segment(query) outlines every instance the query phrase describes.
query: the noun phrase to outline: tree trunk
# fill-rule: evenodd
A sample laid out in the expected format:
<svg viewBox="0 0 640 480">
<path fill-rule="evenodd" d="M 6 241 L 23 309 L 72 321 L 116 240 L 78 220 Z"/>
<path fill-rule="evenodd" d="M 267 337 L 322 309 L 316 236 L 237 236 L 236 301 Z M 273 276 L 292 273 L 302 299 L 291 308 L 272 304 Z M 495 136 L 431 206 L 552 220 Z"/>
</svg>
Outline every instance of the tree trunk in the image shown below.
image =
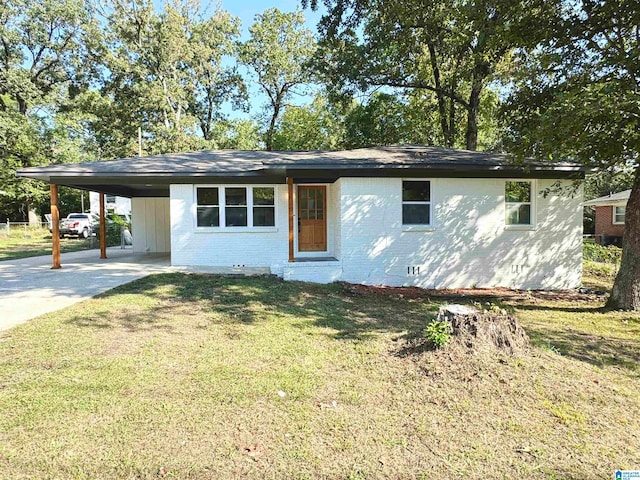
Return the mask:
<svg viewBox="0 0 640 480">
<path fill-rule="evenodd" d="M 436 93 L 438 106 L 438 112 L 442 131 L 444 139 L 445 147 L 453 148 L 453 131 L 449 129 L 446 107 L 446 99 L 443 93 L 440 76 L 440 72 L 437 60 L 435 46 L 429 42 L 428 45 L 430 60 Z"/>
<path fill-rule="evenodd" d="M 468 105 L 467 128 L 465 138 L 466 149 L 473 151 L 477 150 L 478 122 L 481 95 L 484 86 L 484 82 L 490 72 L 490 67 L 483 59 L 475 62 L 473 73 L 471 89 Z"/>
<path fill-rule="evenodd" d="M 478 81 L 474 73 L 471 91 L 469 98 L 469 102 L 467 118 L 467 127 L 465 137 L 465 149 L 473 151 L 477 150 L 478 123 L 478 119 L 480 103 L 480 96 L 482 92 L 482 81 Z"/>
<path fill-rule="evenodd" d="M 622 246 L 623 251 L 620 268 L 615 280 L 613 288 L 606 307 L 612 309 L 640 311 L 640 167 L 636 168 L 633 187 L 626 208 L 625 229 Z"/>
<path fill-rule="evenodd" d="M 271 118 L 270 123 L 265 136 L 266 151 L 273 151 L 273 135 L 274 137 L 276 123 L 279 115 L 281 104 L 280 106 L 281 98 L 278 94 L 277 100 L 273 106 L 274 110 Z"/>
<path fill-rule="evenodd" d="M 41 225 L 41 221 L 40 217 L 37 213 L 35 208 L 32 204 L 27 206 L 28 216 L 28 220 L 29 226 L 36 227 L 42 226 Z"/>
</svg>

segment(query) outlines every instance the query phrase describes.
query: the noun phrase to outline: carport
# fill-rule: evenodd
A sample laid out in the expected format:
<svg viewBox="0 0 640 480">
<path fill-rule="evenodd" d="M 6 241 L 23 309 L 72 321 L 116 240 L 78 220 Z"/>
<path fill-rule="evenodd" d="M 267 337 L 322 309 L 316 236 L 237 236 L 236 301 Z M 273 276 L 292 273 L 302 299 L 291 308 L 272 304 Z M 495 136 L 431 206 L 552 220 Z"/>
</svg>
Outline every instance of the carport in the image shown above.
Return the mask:
<svg viewBox="0 0 640 480">
<path fill-rule="evenodd" d="M 165 253 L 170 253 L 169 186 L 168 177 L 160 178 L 150 178 L 147 171 L 144 175 L 137 175 L 132 166 L 135 162 L 138 172 L 145 171 L 145 158 L 129 158 L 115 161 L 78 164 L 63 164 L 44 167 L 36 167 L 19 170 L 16 175 L 50 183 L 50 198 L 52 222 L 52 270 L 61 268 L 59 225 L 60 218 L 58 189 L 60 185 L 82 190 L 99 192 L 100 210 L 99 220 L 100 259 L 107 259 L 105 205 L 105 194 L 131 198 L 132 202 L 132 212 L 131 221 L 134 234 L 133 249 L 134 253 Z"/>
</svg>

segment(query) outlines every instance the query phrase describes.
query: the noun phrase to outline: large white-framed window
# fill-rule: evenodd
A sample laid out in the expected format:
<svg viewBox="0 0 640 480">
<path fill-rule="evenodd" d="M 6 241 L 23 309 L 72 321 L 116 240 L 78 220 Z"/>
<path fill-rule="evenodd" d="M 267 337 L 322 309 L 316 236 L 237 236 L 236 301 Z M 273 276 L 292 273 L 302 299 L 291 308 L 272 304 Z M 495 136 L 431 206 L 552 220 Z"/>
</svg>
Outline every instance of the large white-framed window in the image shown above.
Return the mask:
<svg viewBox="0 0 640 480">
<path fill-rule="evenodd" d="M 431 199 L 431 180 L 402 180 L 402 222 L 403 226 L 431 226 L 432 222 Z"/>
<path fill-rule="evenodd" d="M 252 187 L 252 193 L 253 205 L 252 209 L 253 217 L 253 227 L 264 227 L 275 226 L 275 187 Z"/>
<path fill-rule="evenodd" d="M 625 223 L 626 206 L 613 206 L 613 213 L 612 217 L 613 221 L 613 224 L 620 225 L 624 225 Z"/>
<path fill-rule="evenodd" d="M 505 226 L 534 226 L 534 184 L 533 180 L 507 180 L 505 183 Z"/>
<path fill-rule="evenodd" d="M 220 214 L 219 187 L 196 187 L 196 194 L 197 206 L 196 225 L 199 227 L 220 227 Z"/>
<path fill-rule="evenodd" d="M 196 227 L 200 229 L 214 228 L 222 230 L 226 229 L 239 230 L 255 228 L 275 228 L 275 197 L 276 187 L 269 185 L 234 186 L 212 185 L 204 185 L 195 187 L 196 209 Z"/>
</svg>

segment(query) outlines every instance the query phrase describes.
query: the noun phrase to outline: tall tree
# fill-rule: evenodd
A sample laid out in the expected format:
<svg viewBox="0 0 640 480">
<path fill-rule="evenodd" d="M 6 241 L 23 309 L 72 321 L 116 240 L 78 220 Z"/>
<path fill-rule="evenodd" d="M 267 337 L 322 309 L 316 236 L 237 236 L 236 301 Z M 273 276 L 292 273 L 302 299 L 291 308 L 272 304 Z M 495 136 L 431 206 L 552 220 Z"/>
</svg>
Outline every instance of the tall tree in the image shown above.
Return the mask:
<svg viewBox="0 0 640 480">
<path fill-rule="evenodd" d="M 323 16 L 319 26 L 321 37 L 316 66 L 327 77 L 329 83 L 349 92 L 379 87 L 388 87 L 431 92 L 437 100 L 439 122 L 444 146 L 455 147 L 458 134 L 458 117 L 461 111 L 465 118 L 464 147 L 475 151 L 478 146 L 478 126 L 481 104 L 486 87 L 494 77 L 501 62 L 516 48 L 535 44 L 539 27 L 555 6 L 554 2 L 539 0 L 524 3 L 507 0 L 452 0 L 438 1 L 410 0 L 402 2 L 387 0 L 324 0 L 328 13 Z M 303 0 L 303 6 L 317 7 L 318 0 Z"/>
<path fill-rule="evenodd" d="M 250 39 L 241 46 L 240 60 L 254 72 L 259 86 L 268 98 L 269 118 L 265 136 L 266 150 L 273 150 L 274 135 L 278 119 L 285 105 L 297 88 L 311 80 L 308 63 L 315 50 L 315 43 L 312 32 L 304 27 L 304 15 L 299 11 L 288 13 L 282 12 L 276 8 L 269 8 L 262 14 L 257 15 L 254 23 L 250 28 Z"/>
<path fill-rule="evenodd" d="M 0 4 L 0 176 L 3 194 L 0 198 L 0 210 L 7 215 L 35 220 L 34 208 L 47 194 L 46 185 L 33 181 L 18 180 L 15 176 L 16 169 L 64 160 L 64 155 L 56 155 L 53 141 L 57 136 L 49 134 L 59 104 L 67 99 L 67 91 L 82 74 L 83 70 L 85 27 L 90 24 L 90 16 L 81 0 L 43 0 L 39 2 L 31 2 L 24 0 L 6 0 Z"/>
<path fill-rule="evenodd" d="M 640 2 L 636 0 L 585 0 L 579 3 L 567 1 L 563 12 L 548 29 L 549 38 L 534 50 L 522 53 L 519 58 L 521 75 L 514 80 L 512 96 L 505 108 L 511 127 L 510 148 L 522 155 L 531 155 L 541 158 L 564 158 L 576 160 L 598 169 L 634 168 L 634 179 L 627 209 L 622 261 L 608 304 L 610 308 L 640 310 L 640 62 Z"/>
<path fill-rule="evenodd" d="M 136 139 L 138 126 L 143 128 L 147 153 L 156 153 L 203 148 L 211 145 L 213 124 L 222 118 L 221 107 L 224 102 L 230 101 L 241 104 L 245 96 L 245 85 L 233 66 L 225 65 L 224 59 L 235 52 L 235 41 L 239 34 L 239 22 L 225 11 L 217 10 L 208 19 L 203 16 L 197 3 L 186 0 L 177 0 L 166 3 L 162 11 L 156 13 L 152 0 L 116 0 L 103 12 L 106 19 L 105 40 L 96 52 L 105 67 L 100 73 L 104 74 L 102 93 L 109 99 L 102 105 L 113 110 L 113 117 L 119 118 L 122 126 L 129 133 L 122 138 Z"/>
</svg>

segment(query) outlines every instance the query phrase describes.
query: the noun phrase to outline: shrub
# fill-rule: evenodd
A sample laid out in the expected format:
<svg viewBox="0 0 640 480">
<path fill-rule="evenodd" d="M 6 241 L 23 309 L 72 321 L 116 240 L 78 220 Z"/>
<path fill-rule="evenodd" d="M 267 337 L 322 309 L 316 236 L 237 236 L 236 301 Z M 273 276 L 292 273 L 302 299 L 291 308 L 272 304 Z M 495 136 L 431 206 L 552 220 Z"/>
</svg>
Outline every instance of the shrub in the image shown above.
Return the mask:
<svg viewBox="0 0 640 480">
<path fill-rule="evenodd" d="M 584 242 L 583 247 L 583 259 L 585 260 L 603 263 L 607 263 L 616 264 L 620 263 L 622 254 L 622 249 L 615 246 L 604 246 L 591 242 Z"/>
<path fill-rule="evenodd" d="M 451 327 L 448 321 L 442 320 L 434 320 L 428 324 L 424 331 L 425 337 L 430 341 L 438 348 L 442 347 L 450 340 L 451 336 Z"/>
</svg>

